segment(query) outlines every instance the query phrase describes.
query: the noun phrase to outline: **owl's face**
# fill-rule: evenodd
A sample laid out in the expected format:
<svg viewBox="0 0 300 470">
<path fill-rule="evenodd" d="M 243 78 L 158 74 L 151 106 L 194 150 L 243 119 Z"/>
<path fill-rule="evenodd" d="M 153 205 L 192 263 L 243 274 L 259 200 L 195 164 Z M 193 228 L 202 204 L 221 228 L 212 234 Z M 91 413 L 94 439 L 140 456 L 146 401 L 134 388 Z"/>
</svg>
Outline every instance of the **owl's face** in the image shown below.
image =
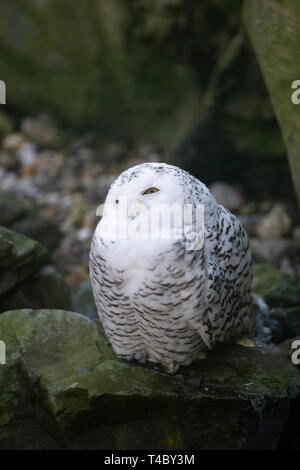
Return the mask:
<svg viewBox="0 0 300 470">
<path fill-rule="evenodd" d="M 174 204 L 182 204 L 185 198 L 184 187 L 179 176 L 182 171 L 170 165 L 153 163 L 145 163 L 147 164 L 138 165 L 122 173 L 112 185 L 107 196 L 106 204 L 115 205 L 119 205 L 121 198 L 126 198 L 129 206 L 133 204 L 141 205 L 145 206 L 145 210 L 154 205 L 165 204 L 171 205 Z"/>
<path fill-rule="evenodd" d="M 136 240 L 140 238 L 144 239 L 157 238 L 161 238 L 162 229 L 164 229 L 164 234 L 163 238 L 171 238 L 166 235 L 166 228 L 162 219 L 162 214 L 166 215 L 166 211 L 171 211 L 175 206 L 182 207 L 185 198 L 184 187 L 178 177 L 176 167 L 172 167 L 164 164 L 149 163 L 134 167 L 122 173 L 112 185 L 109 191 L 105 202 L 103 216 L 100 224 L 101 234 L 108 239 L 121 239 L 128 238 Z M 182 226 L 182 218 L 174 222 L 174 217 L 172 217 L 172 222 L 168 224 L 167 230 L 170 230 L 170 224 L 172 225 L 171 229 L 174 232 L 178 225 Z M 154 218 L 159 219 L 158 225 L 154 226 L 153 222 Z"/>
<path fill-rule="evenodd" d="M 146 163 L 129 169 L 122 173 L 111 186 L 104 205 L 103 217 L 96 233 L 107 240 L 142 240 L 149 239 L 155 245 L 157 240 L 168 240 L 171 244 L 176 240 L 188 237 L 193 240 L 203 226 L 203 212 L 198 211 L 199 202 L 201 206 L 208 193 L 207 188 L 199 181 L 184 171 L 177 167 L 161 163 Z M 187 212 L 187 206 L 193 208 Z"/>
</svg>

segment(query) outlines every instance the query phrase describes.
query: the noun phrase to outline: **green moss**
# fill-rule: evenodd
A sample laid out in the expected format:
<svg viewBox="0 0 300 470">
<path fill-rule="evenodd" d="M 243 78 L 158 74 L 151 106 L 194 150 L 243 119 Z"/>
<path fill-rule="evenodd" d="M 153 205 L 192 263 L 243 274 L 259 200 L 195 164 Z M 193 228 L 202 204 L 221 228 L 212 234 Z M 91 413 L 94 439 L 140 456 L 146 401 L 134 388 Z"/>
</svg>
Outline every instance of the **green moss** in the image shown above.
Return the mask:
<svg viewBox="0 0 300 470">
<path fill-rule="evenodd" d="M 208 359 L 199 362 L 198 368 L 193 367 L 190 373 L 194 376 L 199 376 L 203 384 L 203 387 L 216 393 L 225 393 L 229 396 L 236 393 L 263 395 L 266 397 L 278 396 L 276 397 L 284 396 L 286 392 L 286 381 L 291 371 L 290 367 L 286 367 L 286 360 L 279 349 L 275 347 L 267 347 L 260 344 L 254 347 L 246 347 L 233 343 L 218 346 L 210 353 Z"/>
</svg>

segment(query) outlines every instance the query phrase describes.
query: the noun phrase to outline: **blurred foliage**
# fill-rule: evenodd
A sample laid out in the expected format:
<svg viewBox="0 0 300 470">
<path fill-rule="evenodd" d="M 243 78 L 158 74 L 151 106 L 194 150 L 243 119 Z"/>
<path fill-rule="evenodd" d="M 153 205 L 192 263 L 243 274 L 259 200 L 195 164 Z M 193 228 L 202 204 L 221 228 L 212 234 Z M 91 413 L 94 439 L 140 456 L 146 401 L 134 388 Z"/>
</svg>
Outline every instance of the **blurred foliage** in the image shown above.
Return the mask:
<svg viewBox="0 0 300 470">
<path fill-rule="evenodd" d="M 0 138 L 4 137 L 5 135 L 10 133 L 14 130 L 14 126 L 12 121 L 5 113 L 1 112 L 0 113 Z"/>
<path fill-rule="evenodd" d="M 192 172 L 206 183 L 219 179 L 245 184 L 250 194 L 267 196 L 275 191 L 285 195 L 290 192 L 290 175 L 280 134 L 257 62 L 244 30 L 241 17 L 242 0 L 131 0 L 77 0 L 75 9 L 72 0 L 2 0 L 0 6 L 0 34 L 1 78 L 7 82 L 7 102 L 17 110 L 29 115 L 47 109 L 67 125 L 80 130 L 94 128 L 114 139 L 131 143 L 153 141 L 162 146 L 165 159 L 176 163 Z"/>
<path fill-rule="evenodd" d="M 205 0 L 200 2 L 195 0 L 136 0 L 130 3 L 134 5 L 135 14 L 131 19 L 131 31 L 137 40 L 141 40 L 170 59 L 193 69 L 196 77 L 198 88 L 198 102 L 197 115 L 191 132 L 187 134 L 177 153 L 176 163 L 191 171 L 206 183 L 219 179 L 223 179 L 244 184 L 253 198 L 258 195 L 267 197 L 275 193 L 284 197 L 293 195 L 288 164 L 281 136 L 260 70 L 242 23 L 241 14 L 242 1 L 236 0 L 217 1 Z"/>
<path fill-rule="evenodd" d="M 176 136 L 184 135 L 195 116 L 194 96 L 197 92 L 193 73 L 176 63 L 168 61 L 153 49 L 134 39 L 129 26 L 130 16 L 130 4 L 121 0 L 77 0 L 75 9 L 73 0 L 45 0 L 41 2 L 37 0 L 2 0 L 0 9 L 0 37 L 1 75 L 8 88 L 8 101 L 24 112 L 33 113 L 45 107 L 73 127 L 80 129 L 94 127 L 118 137 L 133 138 L 139 135 L 165 141 L 165 135 L 176 129 Z"/>
</svg>

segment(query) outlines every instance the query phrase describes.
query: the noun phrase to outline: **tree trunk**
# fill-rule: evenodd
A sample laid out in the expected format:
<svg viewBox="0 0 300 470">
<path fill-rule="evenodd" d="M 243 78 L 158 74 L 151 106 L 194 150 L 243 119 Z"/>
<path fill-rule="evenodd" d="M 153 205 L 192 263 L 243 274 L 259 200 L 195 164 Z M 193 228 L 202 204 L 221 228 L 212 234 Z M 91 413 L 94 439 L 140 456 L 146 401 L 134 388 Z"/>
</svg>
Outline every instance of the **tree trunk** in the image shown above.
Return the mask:
<svg viewBox="0 0 300 470">
<path fill-rule="evenodd" d="M 256 53 L 272 101 L 273 107 L 281 128 L 288 156 L 296 193 L 300 203 L 300 92 L 292 88 L 293 81 L 300 80 L 300 0 L 245 0 L 244 7 L 244 19 L 249 36 Z M 291 100 L 294 93 L 295 105 Z M 300 86 L 300 81 L 293 87 Z"/>
</svg>

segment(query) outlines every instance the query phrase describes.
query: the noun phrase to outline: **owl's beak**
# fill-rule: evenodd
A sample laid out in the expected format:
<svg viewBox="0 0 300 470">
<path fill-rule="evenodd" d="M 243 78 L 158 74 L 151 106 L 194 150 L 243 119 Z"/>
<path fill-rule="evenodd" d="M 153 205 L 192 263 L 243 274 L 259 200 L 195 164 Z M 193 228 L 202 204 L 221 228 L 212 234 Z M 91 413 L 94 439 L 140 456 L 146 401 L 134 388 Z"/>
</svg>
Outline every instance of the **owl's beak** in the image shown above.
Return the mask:
<svg viewBox="0 0 300 470">
<path fill-rule="evenodd" d="M 132 221 L 136 219 L 146 208 L 145 204 L 135 200 L 131 202 L 130 201 L 128 202 L 127 215 L 129 220 Z"/>
</svg>

